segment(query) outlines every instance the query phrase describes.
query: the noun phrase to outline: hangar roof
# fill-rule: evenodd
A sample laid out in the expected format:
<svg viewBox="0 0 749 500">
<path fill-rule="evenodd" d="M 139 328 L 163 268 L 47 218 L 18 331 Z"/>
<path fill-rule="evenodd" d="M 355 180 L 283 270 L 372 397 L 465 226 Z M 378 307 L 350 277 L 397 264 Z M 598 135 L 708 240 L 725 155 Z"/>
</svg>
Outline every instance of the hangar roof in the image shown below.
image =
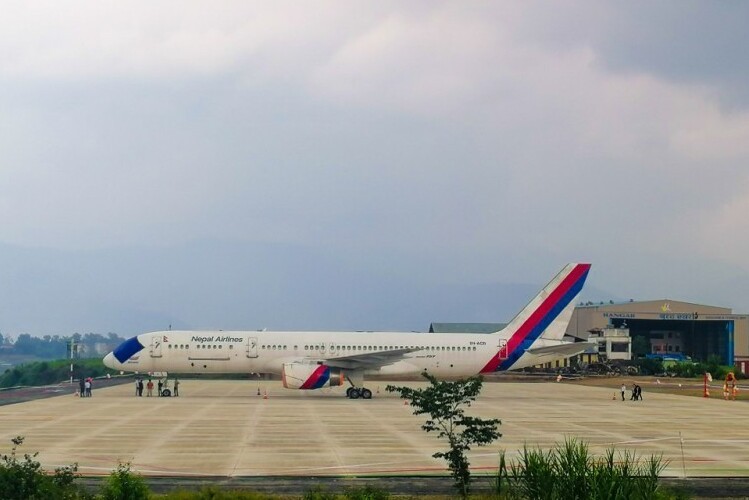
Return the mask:
<svg viewBox="0 0 749 500">
<path fill-rule="evenodd" d="M 660 300 L 640 301 L 634 301 L 622 303 L 588 302 L 579 305 L 576 307 L 582 309 L 591 308 L 602 311 L 647 312 L 658 312 L 662 313 L 675 312 L 714 314 L 732 314 L 732 309 L 723 307 L 706 305 L 668 299 L 658 299 Z"/>
</svg>

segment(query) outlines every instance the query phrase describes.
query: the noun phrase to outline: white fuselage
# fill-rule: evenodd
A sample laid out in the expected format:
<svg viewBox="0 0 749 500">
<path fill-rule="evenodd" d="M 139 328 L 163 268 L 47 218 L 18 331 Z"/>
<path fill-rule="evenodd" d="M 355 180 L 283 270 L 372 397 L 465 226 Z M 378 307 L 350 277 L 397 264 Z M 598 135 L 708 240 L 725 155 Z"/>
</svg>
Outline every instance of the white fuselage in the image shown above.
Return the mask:
<svg viewBox="0 0 749 500">
<path fill-rule="evenodd" d="M 417 374 L 426 370 L 438 377 L 457 377 L 477 374 L 499 351 L 501 342 L 507 341 L 503 334 L 446 334 L 407 332 L 293 332 L 271 331 L 163 331 L 143 334 L 136 337 L 143 348 L 123 363 L 111 359 L 107 364 L 114 363 L 113 368 L 135 372 L 212 373 L 263 373 L 280 374 L 284 363 L 344 359 L 349 356 L 368 354 L 376 355 L 404 349 L 412 350 L 393 362 L 384 366 L 364 370 L 364 374 L 397 375 Z M 510 369 L 516 369 L 544 362 L 540 357 L 524 353 Z M 554 344 L 538 338 L 533 347 Z"/>
</svg>

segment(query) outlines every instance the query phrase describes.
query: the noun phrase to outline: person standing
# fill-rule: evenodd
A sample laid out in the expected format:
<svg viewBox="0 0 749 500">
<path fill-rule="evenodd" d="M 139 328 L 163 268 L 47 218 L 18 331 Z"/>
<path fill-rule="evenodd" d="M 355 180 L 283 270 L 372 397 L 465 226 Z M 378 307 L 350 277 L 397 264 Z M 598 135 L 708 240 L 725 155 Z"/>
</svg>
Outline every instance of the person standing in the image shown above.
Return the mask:
<svg viewBox="0 0 749 500">
<path fill-rule="evenodd" d="M 142 378 L 139 378 L 138 381 L 138 396 L 142 397 L 143 395 L 144 384 Z"/>
<path fill-rule="evenodd" d="M 178 388 L 179 386 L 179 382 L 177 378 L 175 378 L 173 383 L 174 391 L 174 396 L 177 397 L 179 396 Z"/>
<path fill-rule="evenodd" d="M 624 401 L 625 401 L 625 397 L 626 385 L 624 384 L 622 384 L 621 389 L 621 400 Z"/>
<path fill-rule="evenodd" d="M 162 396 L 163 383 L 161 378 L 160 380 L 159 378 L 158 383 L 157 394 L 159 397 Z"/>
<path fill-rule="evenodd" d="M 91 379 L 89 378 L 88 377 L 85 381 L 84 387 L 85 389 L 85 397 L 91 397 Z"/>
<path fill-rule="evenodd" d="M 140 379 L 135 379 L 135 395 L 136 397 L 139 396 Z"/>
<path fill-rule="evenodd" d="M 85 397 L 85 382 L 82 376 L 80 379 L 79 377 L 79 397 Z"/>
<path fill-rule="evenodd" d="M 151 379 L 149 379 L 146 385 L 147 393 L 147 397 L 152 397 L 152 393 L 154 385 Z"/>
</svg>

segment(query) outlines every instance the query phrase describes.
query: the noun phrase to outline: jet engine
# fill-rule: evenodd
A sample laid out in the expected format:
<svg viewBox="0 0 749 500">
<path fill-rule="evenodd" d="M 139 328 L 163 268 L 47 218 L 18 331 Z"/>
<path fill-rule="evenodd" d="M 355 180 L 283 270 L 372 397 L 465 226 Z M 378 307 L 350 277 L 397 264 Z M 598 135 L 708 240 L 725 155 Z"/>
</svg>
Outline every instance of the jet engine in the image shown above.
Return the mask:
<svg viewBox="0 0 749 500">
<path fill-rule="evenodd" d="M 292 389 L 318 389 L 324 387 L 333 387 L 343 385 L 345 381 L 344 372 L 339 368 L 335 368 L 324 365 L 315 364 L 293 363 L 283 363 L 282 376 L 283 386 Z"/>
</svg>

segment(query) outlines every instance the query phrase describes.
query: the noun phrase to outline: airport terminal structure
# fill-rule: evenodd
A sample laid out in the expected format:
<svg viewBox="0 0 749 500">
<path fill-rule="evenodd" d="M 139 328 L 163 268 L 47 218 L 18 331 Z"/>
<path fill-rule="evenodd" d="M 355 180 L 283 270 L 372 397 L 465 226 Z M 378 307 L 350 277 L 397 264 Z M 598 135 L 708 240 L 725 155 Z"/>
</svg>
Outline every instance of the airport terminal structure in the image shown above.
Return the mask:
<svg viewBox="0 0 749 500">
<path fill-rule="evenodd" d="M 686 356 L 696 361 L 706 361 L 709 356 L 717 355 L 725 365 L 735 365 L 738 370 L 749 374 L 749 316 L 745 314 L 735 314 L 728 308 L 663 299 L 648 301 L 632 301 L 625 303 L 583 303 L 575 308 L 566 334 L 579 339 L 588 339 L 591 335 L 606 329 L 629 332 L 629 339 L 644 337 L 650 354 L 678 357 Z"/>
<path fill-rule="evenodd" d="M 730 308 L 698 304 L 666 299 L 647 301 L 581 303 L 576 306 L 566 332 L 567 340 L 589 341 L 597 340 L 600 347 L 579 355 L 581 363 L 592 363 L 603 360 L 629 360 L 634 358 L 633 341 L 639 337 L 641 346 L 644 338 L 647 354 L 658 355 L 666 358 L 705 361 L 711 356 L 718 356 L 723 364 L 736 367 L 741 372 L 749 374 L 749 314 L 734 314 Z M 489 333 L 502 329 L 506 323 L 432 323 L 428 331 L 440 333 L 460 332 Z M 559 368 L 569 366 L 570 359 L 560 359 L 555 362 L 544 364 L 545 368 Z"/>
</svg>

